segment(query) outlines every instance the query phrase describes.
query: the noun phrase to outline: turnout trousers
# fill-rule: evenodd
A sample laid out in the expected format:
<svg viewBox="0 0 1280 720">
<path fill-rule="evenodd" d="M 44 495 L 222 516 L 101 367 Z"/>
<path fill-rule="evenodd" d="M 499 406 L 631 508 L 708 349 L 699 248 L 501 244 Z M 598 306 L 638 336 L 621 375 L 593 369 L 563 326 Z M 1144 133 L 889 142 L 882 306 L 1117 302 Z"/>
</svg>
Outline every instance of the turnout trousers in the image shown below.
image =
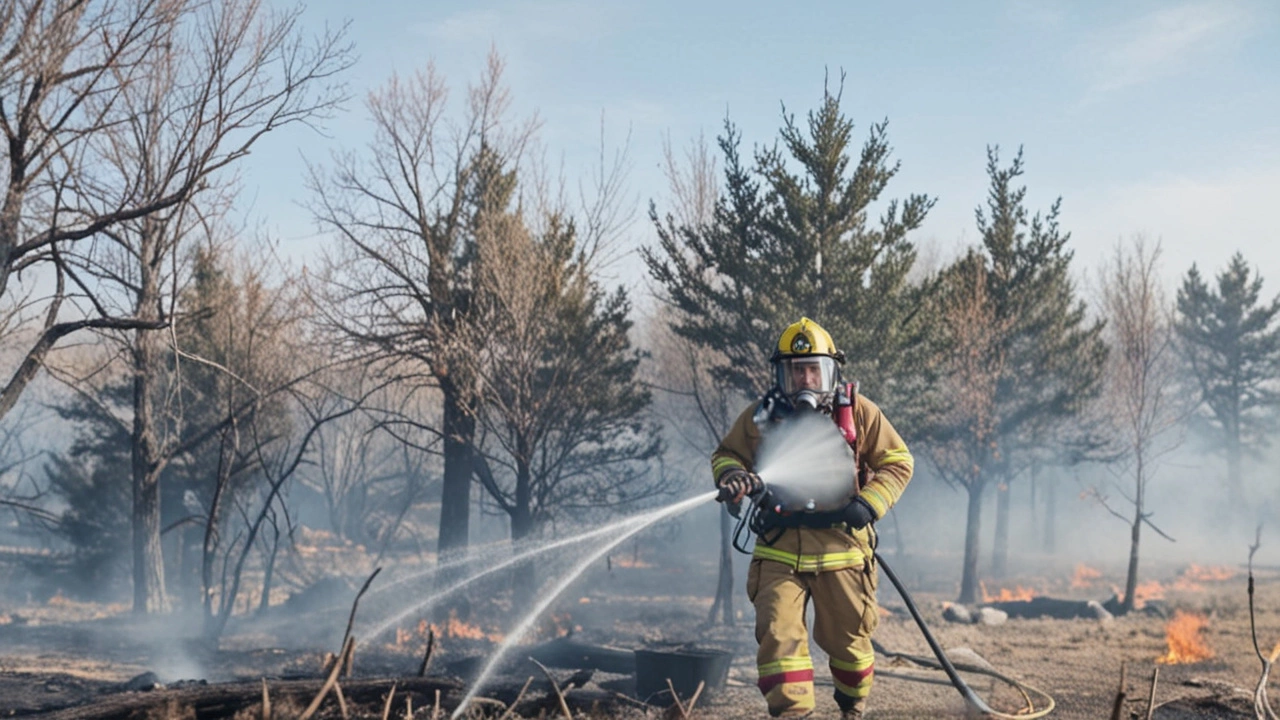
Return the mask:
<svg viewBox="0 0 1280 720">
<path fill-rule="evenodd" d="M 843 711 L 863 709 L 873 681 L 874 655 L 870 638 L 880 619 L 876 600 L 877 574 L 873 559 L 868 555 L 860 565 L 813 572 L 800 571 L 782 562 L 758 558 L 752 559 L 747 580 L 748 596 L 756 611 L 755 633 L 758 644 L 758 686 L 765 697 L 769 712 L 774 717 L 800 717 L 814 710 L 813 662 L 809 653 L 806 607 L 811 599 L 814 607 L 813 641 L 829 656 L 829 666 L 834 681 L 836 702 Z"/>
</svg>

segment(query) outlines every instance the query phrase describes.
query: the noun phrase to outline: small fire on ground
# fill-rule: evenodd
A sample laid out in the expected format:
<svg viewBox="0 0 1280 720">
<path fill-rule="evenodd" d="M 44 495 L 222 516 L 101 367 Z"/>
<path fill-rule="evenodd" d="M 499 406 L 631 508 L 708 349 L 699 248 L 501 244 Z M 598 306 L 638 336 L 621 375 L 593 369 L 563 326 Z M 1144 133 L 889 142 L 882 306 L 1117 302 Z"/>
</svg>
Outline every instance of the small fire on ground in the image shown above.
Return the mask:
<svg viewBox="0 0 1280 720">
<path fill-rule="evenodd" d="M 1142 608 L 1145 601 L 1163 599 L 1169 590 L 1188 592 L 1203 591 L 1205 583 L 1225 582 L 1234 579 L 1239 573 L 1234 569 L 1222 566 L 1202 566 L 1191 562 L 1168 586 L 1152 579 L 1138 584 L 1135 590 L 1135 607 Z M 1084 564 L 1077 564 L 1069 586 L 1074 589 L 1082 589 L 1094 587 L 1096 582 L 1101 578 L 1101 572 Z M 1114 593 L 1121 595 L 1120 589 L 1113 586 Z"/>
<path fill-rule="evenodd" d="M 984 603 L 1001 602 L 1028 601 L 1037 596 L 1036 591 L 1019 585 L 1012 589 L 1008 588 L 1000 588 L 998 592 L 994 594 L 990 593 L 984 583 L 980 581 L 979 584 Z"/>
<path fill-rule="evenodd" d="M 1214 582 L 1221 582 L 1233 579 L 1238 574 L 1234 569 L 1218 566 L 1202 566 L 1192 563 L 1185 569 L 1173 583 L 1174 589 L 1195 591 L 1203 590 L 1203 583 Z"/>
<path fill-rule="evenodd" d="M 1166 624 L 1166 642 L 1169 650 L 1155 661 L 1160 664 L 1181 664 L 1198 662 L 1213 657 L 1213 653 L 1206 645 L 1200 633 L 1208 624 L 1208 619 L 1202 614 L 1178 611 Z"/>
<path fill-rule="evenodd" d="M 400 647 L 426 640 L 431 632 L 442 639 L 456 639 L 487 640 L 493 643 L 500 643 L 506 638 L 505 634 L 493 626 L 487 628 L 460 620 L 455 611 L 451 611 L 447 623 L 443 629 L 424 620 L 419 621 L 416 629 L 396 628 L 395 635 L 395 646 Z M 574 624 L 571 615 L 552 613 L 540 622 L 535 634 L 540 637 L 558 638 L 582 630 L 581 626 Z"/>
<path fill-rule="evenodd" d="M 434 633 L 438 636 L 451 639 L 463 638 L 468 639 L 486 639 L 491 642 L 498 643 L 505 639 L 505 635 L 493 628 L 487 630 L 477 625 L 471 624 L 457 618 L 456 611 L 451 611 L 442 633 L 441 628 L 429 623 L 425 620 L 421 620 L 414 631 L 401 628 L 396 628 L 395 646 L 403 646 L 411 641 L 427 638 L 429 633 Z"/>
<path fill-rule="evenodd" d="M 1094 581 L 1101 577 L 1101 572 L 1082 563 L 1076 565 L 1070 585 L 1070 587 L 1076 589 L 1092 587 Z"/>
</svg>

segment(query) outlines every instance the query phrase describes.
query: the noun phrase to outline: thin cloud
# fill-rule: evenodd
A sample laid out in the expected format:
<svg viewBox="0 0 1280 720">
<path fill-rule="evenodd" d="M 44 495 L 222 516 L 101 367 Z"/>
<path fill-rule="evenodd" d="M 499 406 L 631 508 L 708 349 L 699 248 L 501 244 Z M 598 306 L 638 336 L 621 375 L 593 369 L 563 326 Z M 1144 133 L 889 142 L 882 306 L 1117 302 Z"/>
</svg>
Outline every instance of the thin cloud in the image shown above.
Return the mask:
<svg viewBox="0 0 1280 720">
<path fill-rule="evenodd" d="M 572 0 L 567 2 L 554 2 L 531 4 L 515 3 L 502 8 L 470 9 L 455 13 L 437 21 L 421 23 L 414 26 L 413 31 L 431 41 L 451 46 L 465 46 L 479 44 L 486 47 L 496 41 L 502 46 L 507 43 L 543 43 L 548 41 L 573 42 L 598 36 L 609 28 L 611 23 L 607 14 L 601 6 L 593 3 Z"/>
<path fill-rule="evenodd" d="M 1099 95 L 1138 85 L 1179 72 L 1210 50 L 1231 45 L 1250 33 L 1255 25 L 1252 11 L 1242 3 L 1204 2 L 1192 2 L 1160 9 L 1098 35 L 1081 49 L 1085 58 L 1092 62 L 1094 79 L 1090 94 Z"/>
<path fill-rule="evenodd" d="M 1140 232 L 1162 240 L 1167 268 L 1182 274 L 1194 262 L 1216 272 L 1236 250 L 1244 250 L 1247 260 L 1271 271 L 1265 274 L 1272 283 L 1280 281 L 1280 246 L 1272 241 L 1275 235 L 1274 200 L 1280 193 L 1280 172 L 1270 168 L 1228 170 L 1218 173 L 1179 174 L 1103 188 L 1074 196 L 1075 218 L 1070 225 L 1077 249 L 1087 258 L 1098 254 L 1117 238 Z"/>
</svg>

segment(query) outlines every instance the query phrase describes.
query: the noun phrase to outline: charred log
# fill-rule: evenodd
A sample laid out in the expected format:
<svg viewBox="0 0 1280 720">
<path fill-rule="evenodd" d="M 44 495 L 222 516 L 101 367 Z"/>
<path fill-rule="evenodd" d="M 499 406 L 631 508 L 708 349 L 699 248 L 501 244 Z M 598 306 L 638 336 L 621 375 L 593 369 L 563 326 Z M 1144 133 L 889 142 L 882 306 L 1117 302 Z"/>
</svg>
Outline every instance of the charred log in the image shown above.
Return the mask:
<svg viewBox="0 0 1280 720">
<path fill-rule="evenodd" d="M 229 717 L 240 711 L 263 702 L 262 681 L 249 681 L 165 690 L 157 690 L 145 693 L 130 692 L 101 696 L 88 705 L 25 716 L 42 720 L 124 720 L 149 712 L 175 706 L 192 708 L 196 718 L 212 718 Z M 420 702 L 428 704 L 438 690 L 446 698 L 450 694 L 460 695 L 466 689 L 461 682 L 451 678 L 429 677 L 425 678 L 384 678 L 352 679 L 342 682 L 343 693 L 347 700 L 359 703 L 383 703 L 393 683 L 401 697 L 406 693 L 420 696 Z M 315 696 L 326 681 L 318 679 L 268 681 L 270 696 L 278 702 L 279 698 L 290 697 L 301 704 Z"/>
<path fill-rule="evenodd" d="M 1033 618 L 1048 617 L 1060 619 L 1072 619 L 1079 618 L 1101 620 L 1112 619 L 1112 614 L 1102 604 L 1095 601 L 1072 600 L 1044 597 L 1036 597 L 1029 600 L 987 603 L 982 606 L 997 609 L 1007 613 L 1010 618 Z"/>
</svg>

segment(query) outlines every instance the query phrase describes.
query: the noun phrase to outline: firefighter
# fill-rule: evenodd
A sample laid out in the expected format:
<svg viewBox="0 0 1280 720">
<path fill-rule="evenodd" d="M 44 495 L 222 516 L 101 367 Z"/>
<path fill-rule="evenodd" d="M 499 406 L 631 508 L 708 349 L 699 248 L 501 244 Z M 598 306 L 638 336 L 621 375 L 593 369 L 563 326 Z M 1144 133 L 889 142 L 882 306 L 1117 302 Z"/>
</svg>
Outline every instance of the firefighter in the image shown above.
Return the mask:
<svg viewBox="0 0 1280 720">
<path fill-rule="evenodd" d="M 747 580 L 748 597 L 755 607 L 759 686 L 773 717 L 803 717 L 814 710 L 813 665 L 809 653 L 805 612 L 810 598 L 814 606 L 814 640 L 829 657 L 835 698 L 845 720 L 861 719 L 873 679 L 874 657 L 870 638 L 878 623 L 874 521 L 883 517 L 898 499 L 912 476 L 913 460 L 904 442 L 875 404 L 857 394 L 855 384 L 843 384 L 839 370 L 845 359 L 825 330 L 806 317 L 783 331 L 772 358 L 776 383 L 764 397 L 744 410 L 712 455 L 711 463 L 720 498 L 736 513 L 745 495 L 757 500 L 750 528 L 757 533 Z M 808 512 L 798 507 L 786 512 L 754 473 L 758 449 L 764 436 L 806 413 L 830 417 L 849 447 L 850 470 L 841 499 L 827 511 Z M 823 422 L 805 429 L 830 430 Z"/>
</svg>

